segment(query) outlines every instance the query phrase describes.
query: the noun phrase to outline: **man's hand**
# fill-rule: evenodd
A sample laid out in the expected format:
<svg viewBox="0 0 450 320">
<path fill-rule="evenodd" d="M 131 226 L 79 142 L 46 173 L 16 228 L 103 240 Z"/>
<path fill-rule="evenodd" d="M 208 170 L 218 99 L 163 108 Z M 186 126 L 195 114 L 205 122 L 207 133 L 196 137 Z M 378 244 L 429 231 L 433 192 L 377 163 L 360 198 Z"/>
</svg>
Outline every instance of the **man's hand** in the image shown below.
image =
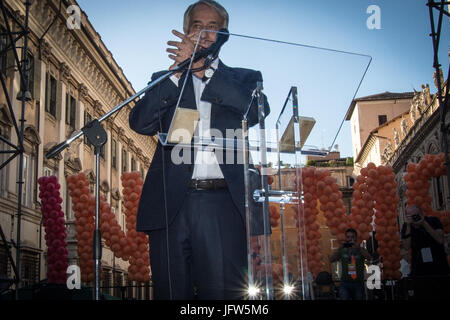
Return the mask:
<svg viewBox="0 0 450 320">
<path fill-rule="evenodd" d="M 175 61 L 169 68 L 169 70 L 173 70 L 176 66 L 185 60 L 191 58 L 194 52 L 196 41 L 197 43 L 197 37 L 195 33 L 191 33 L 186 35 L 175 30 L 171 30 L 173 34 L 181 39 L 181 41 L 168 41 L 167 44 L 175 48 L 167 48 L 166 51 L 170 53 L 169 58 Z M 193 69 L 203 66 L 204 62 L 204 59 L 200 59 L 199 61 L 195 62 L 192 66 Z M 193 73 L 200 78 L 202 78 L 204 74 L 204 70 Z M 175 76 L 180 77 L 180 73 L 175 73 Z M 198 47 L 199 51 L 201 48 L 199 45 Z"/>
</svg>

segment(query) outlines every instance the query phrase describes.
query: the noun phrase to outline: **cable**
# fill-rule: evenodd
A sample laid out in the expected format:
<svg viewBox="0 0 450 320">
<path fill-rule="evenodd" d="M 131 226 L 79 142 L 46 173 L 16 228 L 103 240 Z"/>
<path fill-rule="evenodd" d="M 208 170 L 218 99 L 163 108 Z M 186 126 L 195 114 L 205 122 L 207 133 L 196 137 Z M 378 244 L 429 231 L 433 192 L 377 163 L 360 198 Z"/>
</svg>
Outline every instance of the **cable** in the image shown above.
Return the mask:
<svg viewBox="0 0 450 320">
<path fill-rule="evenodd" d="M 357 94 L 364 79 L 371 63 L 372 61 L 372 57 L 370 57 L 370 59 L 368 63 L 361 79 L 353 96 L 352 101 L 354 100 Z M 328 150 L 328 152 L 330 152 L 332 147 L 334 144 L 341 130 L 347 115 L 344 115 L 344 117 L 342 120 L 338 130 L 333 141 L 330 146 Z"/>
<path fill-rule="evenodd" d="M 167 268 L 169 287 L 169 299 L 173 301 L 172 289 L 172 285 L 170 265 L 170 256 L 169 233 L 169 228 L 167 208 L 166 182 L 165 165 L 165 156 L 164 147 L 162 144 L 162 165 L 163 181 L 164 203 L 165 218 L 166 230 L 166 239 L 167 261 Z M 162 132 L 161 107 L 160 88 L 161 84 L 158 84 L 158 95 L 159 103 L 158 114 L 159 126 L 160 132 Z"/>
</svg>

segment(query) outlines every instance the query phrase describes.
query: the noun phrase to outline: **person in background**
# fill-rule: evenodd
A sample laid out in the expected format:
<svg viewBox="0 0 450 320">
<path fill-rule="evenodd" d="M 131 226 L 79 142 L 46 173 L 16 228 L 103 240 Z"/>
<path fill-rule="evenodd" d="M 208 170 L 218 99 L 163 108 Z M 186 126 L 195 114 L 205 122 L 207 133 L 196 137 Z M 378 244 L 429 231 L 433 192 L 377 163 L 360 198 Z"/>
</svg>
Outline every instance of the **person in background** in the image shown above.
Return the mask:
<svg viewBox="0 0 450 320">
<path fill-rule="evenodd" d="M 342 272 L 341 281 L 339 287 L 339 300 L 364 300 L 365 296 L 365 268 L 364 264 L 365 260 L 371 260 L 372 258 L 367 250 L 357 245 L 357 231 L 350 228 L 345 231 L 345 238 L 346 240 L 339 249 L 330 255 L 329 259 L 331 264 L 332 262 L 340 261 L 342 268 Z"/>
<path fill-rule="evenodd" d="M 444 245 L 444 235 L 442 223 L 437 217 L 429 216 L 425 216 L 421 208 L 416 205 L 410 205 L 406 210 L 405 222 L 402 227 L 401 236 L 404 250 L 411 251 L 411 270 L 410 275 L 414 282 L 414 296 L 418 299 L 425 299 L 450 297 L 448 283 L 449 285 L 449 268 Z"/>
</svg>

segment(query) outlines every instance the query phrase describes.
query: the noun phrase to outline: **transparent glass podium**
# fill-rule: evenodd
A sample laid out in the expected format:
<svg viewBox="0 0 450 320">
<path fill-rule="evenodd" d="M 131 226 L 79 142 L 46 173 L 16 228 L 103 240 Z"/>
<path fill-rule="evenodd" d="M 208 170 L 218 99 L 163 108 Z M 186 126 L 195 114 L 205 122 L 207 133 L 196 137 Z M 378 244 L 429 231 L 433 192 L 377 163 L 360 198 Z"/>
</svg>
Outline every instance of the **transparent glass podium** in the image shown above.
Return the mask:
<svg viewBox="0 0 450 320">
<path fill-rule="evenodd" d="M 301 168 L 305 166 L 305 156 L 326 156 L 330 151 L 342 126 L 346 111 L 357 91 L 370 62 L 370 56 L 276 40 L 271 40 L 242 35 L 230 34 L 230 38 L 221 50 L 220 59 L 229 66 L 247 68 L 260 71 L 264 79 L 247 98 L 247 102 L 241 109 L 247 111 L 242 113 L 240 126 L 223 132 L 212 129 L 206 133 L 197 127 L 199 114 L 192 110 L 183 110 L 184 81 L 175 114 L 168 132 L 158 134 L 159 143 L 164 146 L 182 149 L 191 148 L 212 151 L 222 159 L 232 159 L 241 165 L 244 178 L 246 231 L 247 237 L 247 270 L 246 297 L 253 300 L 278 299 L 314 299 L 313 281 L 314 276 L 308 268 L 306 231 L 303 217 L 302 184 Z M 257 122 L 249 128 L 249 108 L 257 108 Z M 332 143 L 327 148 L 311 147 L 310 144 L 318 145 L 325 140 Z M 264 112 L 267 102 L 270 107 L 270 116 Z M 313 129 L 319 124 L 323 129 L 317 133 Z"/>
</svg>

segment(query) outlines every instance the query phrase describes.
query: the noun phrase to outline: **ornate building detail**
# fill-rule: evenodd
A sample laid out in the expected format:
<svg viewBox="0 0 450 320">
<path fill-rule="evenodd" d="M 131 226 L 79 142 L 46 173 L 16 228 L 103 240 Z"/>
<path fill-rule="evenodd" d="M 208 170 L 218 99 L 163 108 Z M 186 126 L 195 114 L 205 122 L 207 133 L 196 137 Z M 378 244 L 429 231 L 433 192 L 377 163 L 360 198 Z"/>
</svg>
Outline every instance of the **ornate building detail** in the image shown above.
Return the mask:
<svg viewBox="0 0 450 320">
<path fill-rule="evenodd" d="M 420 116 L 422 116 L 427 108 L 426 104 L 425 103 L 425 99 L 423 94 L 424 93 L 415 91 L 413 99 L 413 104 L 414 104 L 416 109 L 419 113 Z"/>
<path fill-rule="evenodd" d="M 402 118 L 401 122 L 400 126 L 401 124 L 401 130 L 403 138 L 406 137 L 406 136 L 408 132 L 408 126 L 405 118 Z"/>
<path fill-rule="evenodd" d="M 118 130 L 118 139 L 120 140 L 124 140 L 125 135 L 125 131 L 121 126 Z"/>
<path fill-rule="evenodd" d="M 103 109 L 101 104 L 100 101 L 96 100 L 95 99 L 93 107 L 94 115 L 95 117 L 99 117 L 99 116 L 103 115 Z"/>
<path fill-rule="evenodd" d="M 410 110 L 410 114 L 411 122 L 414 124 L 416 120 L 416 107 L 414 103 L 411 103 Z"/>
<path fill-rule="evenodd" d="M 431 103 L 432 102 L 432 98 L 430 93 L 430 89 L 428 84 L 424 85 L 422 85 L 422 94 L 424 98 L 423 98 L 426 105 L 429 106 Z"/>
<path fill-rule="evenodd" d="M 395 128 L 393 129 L 394 135 L 395 148 L 397 148 L 400 144 L 400 140 L 398 130 Z"/>
<path fill-rule="evenodd" d="M 41 60 L 47 63 L 49 58 L 52 54 L 52 48 L 49 43 L 45 40 L 42 40 L 40 44 L 40 46 Z"/>
<path fill-rule="evenodd" d="M 385 148 L 384 148 L 383 152 L 381 156 L 383 162 L 386 163 L 391 157 L 393 153 L 392 146 L 392 145 L 391 141 L 388 141 Z"/>
<path fill-rule="evenodd" d="M 110 188 L 109 189 L 109 184 L 107 180 L 103 180 L 100 185 L 100 190 L 105 193 L 109 192 Z"/>
<path fill-rule="evenodd" d="M 119 201 L 121 198 L 120 192 L 119 192 L 118 188 L 113 188 L 111 191 L 111 195 L 112 199 L 117 200 L 115 201 Z"/>
<path fill-rule="evenodd" d="M 84 84 L 80 83 L 78 87 L 79 97 L 79 99 L 85 101 L 89 93 L 88 89 Z"/>
<path fill-rule="evenodd" d="M 105 121 L 106 125 L 106 129 L 108 129 L 112 130 L 114 126 L 114 119 L 111 117 L 107 118 Z"/>
<path fill-rule="evenodd" d="M 76 100 L 83 102 L 85 115 L 76 107 L 75 126 L 82 126 L 88 117 L 95 118 L 109 110 L 133 93 L 134 89 L 102 41 L 100 36 L 93 28 L 84 12 L 82 12 L 83 26 L 82 30 L 69 30 L 66 25 L 67 12 L 65 7 L 77 1 L 62 1 L 59 12 L 59 0 L 31 0 L 30 17 L 29 50 L 33 52 L 36 64 L 35 84 L 44 84 L 49 80 L 52 97 L 51 108 L 46 108 L 42 117 L 34 110 L 26 113 L 26 123 L 33 124 L 36 128 L 28 125 L 25 131 L 26 139 L 24 147 L 33 162 L 33 177 L 38 178 L 43 175 L 57 175 L 62 187 L 61 194 L 68 209 L 71 200 L 64 183 L 66 177 L 78 172 L 85 172 L 90 184 L 91 194 L 95 182 L 96 174 L 93 170 L 93 151 L 85 139 L 77 139 L 63 152 L 50 160 L 44 156 L 74 129 L 66 123 L 68 119 L 61 116 L 61 109 L 65 102 L 66 97 L 62 96 L 61 85 L 63 84 Z M 127 114 L 133 104 L 129 105 L 124 112 L 118 113 L 114 120 L 108 119 L 107 123 L 116 138 L 116 142 L 120 141 L 127 151 L 128 160 L 131 156 L 137 162 L 142 171 L 147 171 L 157 143 L 154 137 L 139 135 L 129 128 Z M 118 209 L 114 212 L 121 221 L 124 213 L 121 208 L 120 180 L 119 176 L 122 170 L 118 165 L 122 155 L 118 153 L 120 147 L 116 143 L 116 167 L 111 174 L 106 170 L 101 171 L 101 188 L 105 197 L 105 192 L 110 192 L 111 206 Z M 76 232 L 70 208 L 67 213 L 67 239 L 70 263 L 77 263 Z M 12 133 L 11 129 L 12 121 L 5 103 L 4 97 L 0 96 L 0 123 L 2 135 L 10 140 Z M 8 0 L 4 2 L 9 9 L 21 8 L 14 15 L 24 24 L 24 0 Z M 117 270 L 127 270 L 127 262 L 116 259 L 113 264 L 107 261 L 104 266 Z M 24 233 L 34 232 L 39 226 L 39 221 L 33 218 L 24 225 Z M 40 217 L 39 205 L 33 202 L 33 206 L 28 208 L 23 213 Z M 34 250 L 42 252 L 46 247 L 35 241 L 29 241 L 27 245 Z M 17 181 L 17 170 L 8 170 L 8 181 Z M 40 72 L 40 67 L 49 72 L 53 78 L 46 78 L 46 72 Z M 14 31 L 18 31 L 18 24 L 10 22 Z M 69 102 L 68 112 L 69 120 L 73 120 Z M 112 149 L 105 148 L 105 155 L 111 155 Z M 10 201 L 16 201 L 12 193 L 8 195 Z M 40 273 L 40 280 L 45 273 L 45 266 Z M 11 68 L 11 75 L 7 74 L 7 79 L 15 76 Z M 39 42 L 44 30 L 48 31 Z M 53 86 L 56 86 L 56 98 L 54 94 Z M 37 144 L 42 144 L 43 148 L 38 148 Z M 13 90 L 12 85 L 7 90 Z M 40 127 L 40 133 L 35 129 Z M 132 142 L 131 148 L 127 145 Z M 105 251 L 110 253 L 106 246 Z"/>
<path fill-rule="evenodd" d="M 66 171 L 65 173 L 68 175 L 80 172 L 82 169 L 82 164 L 80 159 L 71 153 L 66 152 L 64 156 L 64 162 L 67 168 L 70 169 L 71 173 L 70 173 Z"/>
<path fill-rule="evenodd" d="M 88 169 L 84 171 L 85 174 L 87 178 L 90 182 L 91 185 L 95 184 L 95 182 L 96 180 L 94 171 L 92 169 Z"/>
<path fill-rule="evenodd" d="M 13 13 L 13 15 L 22 26 L 24 26 L 25 20 L 25 15 L 19 10 L 15 10 Z"/>
<path fill-rule="evenodd" d="M 61 78 L 61 80 L 65 82 L 65 83 L 69 83 L 68 82 L 71 77 L 71 70 L 69 66 L 66 63 L 62 62 L 59 67 Z"/>
<path fill-rule="evenodd" d="M 42 142 L 41 141 L 38 130 L 32 125 L 27 125 L 24 131 L 24 138 L 34 145 L 38 145 Z"/>
</svg>

